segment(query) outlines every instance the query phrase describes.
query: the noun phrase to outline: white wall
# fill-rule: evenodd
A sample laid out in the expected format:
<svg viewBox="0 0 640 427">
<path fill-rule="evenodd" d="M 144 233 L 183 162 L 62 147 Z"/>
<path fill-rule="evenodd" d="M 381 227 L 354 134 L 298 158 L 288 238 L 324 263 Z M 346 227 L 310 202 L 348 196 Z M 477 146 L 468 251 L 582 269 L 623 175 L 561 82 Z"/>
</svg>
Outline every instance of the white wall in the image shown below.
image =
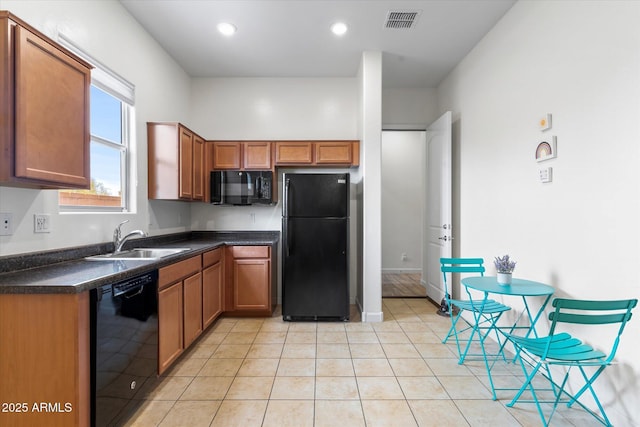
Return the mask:
<svg viewBox="0 0 640 427">
<path fill-rule="evenodd" d="M 184 72 L 116 1 L 83 2 L 73 1 L 50 1 L 0 0 L 0 9 L 8 10 L 55 40 L 59 32 L 63 33 L 89 54 L 136 86 L 136 98 L 134 152 L 136 195 L 134 202 L 135 212 L 124 214 L 100 214 L 96 215 L 59 213 L 56 190 L 37 190 L 0 187 L 0 211 L 13 213 L 14 235 L 0 238 L 0 255 L 5 255 L 110 241 L 115 226 L 124 219 L 130 219 L 124 230 L 138 228 L 158 234 L 188 229 L 190 212 L 187 204 L 166 202 L 157 204 L 147 202 L 147 178 L 146 121 L 183 121 L 189 116 L 190 80 Z M 33 213 L 47 213 L 51 214 L 52 232 L 47 234 L 33 234 Z"/>
<path fill-rule="evenodd" d="M 426 159 L 426 131 L 383 131 L 381 145 L 381 197 L 382 273 L 422 273 L 422 234 L 426 189 L 425 177 Z M 406 259 L 402 259 L 402 254 L 406 254 Z"/>
<path fill-rule="evenodd" d="M 384 129 L 424 129 L 431 123 L 438 118 L 437 99 L 437 89 L 433 88 L 384 88 L 382 91 L 382 121 Z"/>
<path fill-rule="evenodd" d="M 361 250 L 362 276 L 358 294 L 362 310 L 362 320 L 366 322 L 378 322 L 383 320 L 381 293 L 381 138 L 382 121 L 381 102 L 382 53 L 368 51 L 363 53 L 358 74 L 360 99 L 359 114 L 358 122 L 362 147 L 360 172 L 363 178 L 361 184 L 362 191 L 359 195 L 362 200 Z"/>
<path fill-rule="evenodd" d="M 459 219 L 459 255 L 492 258 L 507 252 L 518 261 L 515 275 L 548 283 L 556 287 L 556 295 L 589 299 L 640 297 L 640 273 L 636 267 L 640 253 L 640 94 L 640 2 L 616 1 L 522 1 L 517 3 L 447 78 L 438 89 L 439 110 L 453 110 L 457 164 Z M 610 367 L 596 383 L 615 425 L 636 425 L 640 417 L 640 361 L 637 356 L 640 349 L 640 310 L 625 331 L 617 358 L 619 364 Z M 536 145 L 549 135 L 556 135 L 558 158 L 538 164 L 534 157 Z M 537 119 L 546 113 L 553 113 L 553 128 L 543 134 L 537 127 Z M 553 183 L 541 184 L 537 178 L 538 168 L 553 167 Z M 602 337 L 588 336 L 595 345 L 604 344 Z"/>
</svg>

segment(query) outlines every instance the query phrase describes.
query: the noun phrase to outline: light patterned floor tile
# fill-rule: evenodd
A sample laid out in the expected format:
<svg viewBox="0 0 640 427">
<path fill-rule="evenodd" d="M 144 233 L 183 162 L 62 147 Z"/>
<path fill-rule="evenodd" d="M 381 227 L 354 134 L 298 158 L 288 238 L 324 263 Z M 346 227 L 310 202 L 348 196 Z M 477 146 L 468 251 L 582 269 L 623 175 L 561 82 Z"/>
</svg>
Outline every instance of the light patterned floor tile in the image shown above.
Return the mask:
<svg viewBox="0 0 640 427">
<path fill-rule="evenodd" d="M 358 386 L 355 377 L 317 377 L 316 382 L 315 399 L 330 400 L 336 399 L 341 400 L 358 400 L 359 398 Z"/>
<path fill-rule="evenodd" d="M 274 377 L 236 377 L 233 381 L 224 399 L 241 400 L 254 400 L 269 399 L 273 385 Z"/>
<path fill-rule="evenodd" d="M 346 427 L 365 427 L 364 415 L 360 401 L 355 400 L 351 401 L 331 400 L 316 400 L 315 407 L 315 427 L 336 427 L 337 423 L 336 420 L 340 420 L 338 425 Z"/>
<path fill-rule="evenodd" d="M 213 419 L 222 401 L 217 400 L 215 401 L 177 401 L 159 425 L 159 427 L 181 427 L 185 426 L 194 427 L 208 427 Z"/>
<path fill-rule="evenodd" d="M 358 389 L 362 400 L 398 399 L 404 399 L 404 396 L 396 378 L 394 377 L 357 377 Z"/>
<path fill-rule="evenodd" d="M 242 359 L 223 359 L 213 358 L 206 361 L 206 362 L 200 371 L 199 376 L 235 376 L 243 361 Z"/>
<path fill-rule="evenodd" d="M 317 358 L 346 358 L 350 359 L 351 355 L 350 346 L 347 344 L 327 344 L 317 343 Z"/>
<path fill-rule="evenodd" d="M 397 379 L 406 399 L 449 399 L 449 396 L 442 385 L 436 377 L 431 376 L 427 377 L 398 377 Z"/>
<path fill-rule="evenodd" d="M 431 370 L 423 359 L 388 359 L 391 366 L 395 375 L 399 377 L 402 376 L 435 376 Z"/>
<path fill-rule="evenodd" d="M 353 359 L 353 364 L 356 376 L 365 376 L 369 377 L 386 376 L 395 376 L 388 361 L 385 357 L 384 359 Z"/>
<path fill-rule="evenodd" d="M 268 402 L 267 400 L 224 400 L 220 406 L 210 427 L 246 427 L 261 426 L 265 413 Z"/>
<path fill-rule="evenodd" d="M 362 404 L 367 427 L 382 427 L 397 426 L 408 427 L 417 426 L 416 422 L 406 400 L 363 400 Z"/>
<path fill-rule="evenodd" d="M 249 377 L 262 376 L 274 377 L 277 371 L 280 360 L 275 358 L 267 359 L 250 359 L 248 358 L 244 360 L 237 374 L 239 376 Z"/>
<path fill-rule="evenodd" d="M 454 426 L 458 427 L 469 426 L 469 424 L 453 401 L 449 400 L 408 400 L 408 403 L 419 427 L 450 426 Z"/>
<path fill-rule="evenodd" d="M 353 360 L 344 358 L 346 359 L 316 359 L 316 377 L 328 377 L 355 376 L 353 365 Z"/>
<path fill-rule="evenodd" d="M 493 426 L 518 427 L 522 425 L 507 411 L 502 402 L 490 400 L 474 400 L 466 399 L 455 401 L 458 408 L 465 418 L 472 426 L 485 427 Z"/>
<path fill-rule="evenodd" d="M 276 376 L 315 376 L 315 371 L 316 359 L 307 358 L 305 359 L 287 359 L 286 362 L 280 363 L 278 367 Z"/>
<path fill-rule="evenodd" d="M 233 377 L 196 377 L 180 397 L 180 400 L 223 400 L 233 380 Z"/>
<path fill-rule="evenodd" d="M 287 400 L 310 399 L 314 399 L 315 385 L 315 377 L 276 377 L 273 386 L 271 395 L 271 399 Z"/>
<path fill-rule="evenodd" d="M 268 404 L 264 420 L 262 427 L 314 427 L 314 400 L 270 400 Z"/>
</svg>

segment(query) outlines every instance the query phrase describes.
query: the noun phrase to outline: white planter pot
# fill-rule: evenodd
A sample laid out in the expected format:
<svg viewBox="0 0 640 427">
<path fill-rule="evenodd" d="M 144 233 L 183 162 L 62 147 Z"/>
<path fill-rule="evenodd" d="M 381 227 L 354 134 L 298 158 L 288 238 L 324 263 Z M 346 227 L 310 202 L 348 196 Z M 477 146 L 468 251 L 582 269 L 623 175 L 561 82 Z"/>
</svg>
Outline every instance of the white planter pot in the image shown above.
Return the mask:
<svg viewBox="0 0 640 427">
<path fill-rule="evenodd" d="M 510 285 L 512 282 L 512 273 L 497 273 L 497 282 L 502 285 Z"/>
</svg>

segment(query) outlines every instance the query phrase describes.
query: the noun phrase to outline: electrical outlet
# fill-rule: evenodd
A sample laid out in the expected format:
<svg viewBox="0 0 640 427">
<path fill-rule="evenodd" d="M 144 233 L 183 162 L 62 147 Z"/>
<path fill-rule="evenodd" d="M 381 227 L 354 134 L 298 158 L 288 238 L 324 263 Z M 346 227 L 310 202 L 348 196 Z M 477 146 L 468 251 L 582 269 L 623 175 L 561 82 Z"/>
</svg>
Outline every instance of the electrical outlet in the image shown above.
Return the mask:
<svg viewBox="0 0 640 427">
<path fill-rule="evenodd" d="M 13 234 L 12 218 L 12 214 L 10 213 L 0 213 L 0 236 L 9 236 Z"/>
<path fill-rule="evenodd" d="M 51 230 L 50 214 L 34 214 L 34 233 L 49 233 Z"/>
<path fill-rule="evenodd" d="M 401 259 L 402 261 L 406 261 L 408 258 L 407 254 L 406 253 L 402 253 L 401 255 Z"/>
</svg>

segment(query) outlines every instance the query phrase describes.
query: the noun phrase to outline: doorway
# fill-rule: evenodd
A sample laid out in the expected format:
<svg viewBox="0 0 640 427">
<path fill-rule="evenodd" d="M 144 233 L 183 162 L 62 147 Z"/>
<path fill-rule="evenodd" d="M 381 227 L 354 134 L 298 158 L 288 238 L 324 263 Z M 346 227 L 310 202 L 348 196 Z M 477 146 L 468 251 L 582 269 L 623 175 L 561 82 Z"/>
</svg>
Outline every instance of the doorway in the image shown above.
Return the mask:
<svg viewBox="0 0 640 427">
<path fill-rule="evenodd" d="M 399 297 L 403 298 L 414 297 L 426 297 L 426 288 L 422 277 L 423 265 L 423 233 L 426 198 L 426 132 L 422 130 L 383 130 L 381 144 L 381 182 L 382 264 L 382 297 Z"/>
</svg>

